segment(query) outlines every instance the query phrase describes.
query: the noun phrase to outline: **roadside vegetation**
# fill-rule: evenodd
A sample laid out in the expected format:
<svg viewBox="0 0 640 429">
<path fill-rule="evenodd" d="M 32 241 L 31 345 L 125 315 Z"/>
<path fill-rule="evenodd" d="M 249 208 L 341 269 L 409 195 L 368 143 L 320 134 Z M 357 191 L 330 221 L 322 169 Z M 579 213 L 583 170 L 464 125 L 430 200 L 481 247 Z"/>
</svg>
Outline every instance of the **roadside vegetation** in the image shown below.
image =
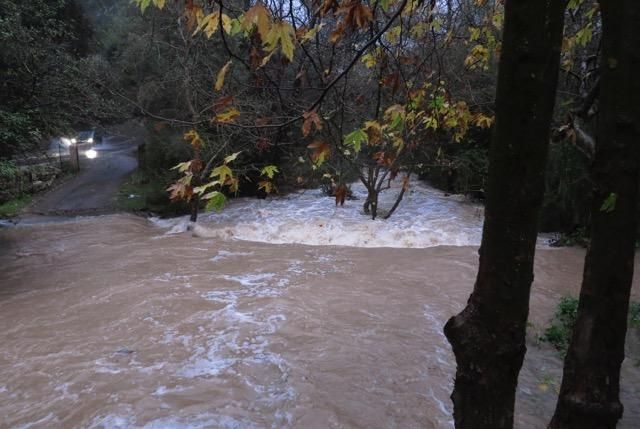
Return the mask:
<svg viewBox="0 0 640 429">
<path fill-rule="evenodd" d="M 0 218 L 9 218 L 17 216 L 32 200 L 32 197 L 29 195 L 22 195 L 20 196 L 0 204 Z"/>
</svg>

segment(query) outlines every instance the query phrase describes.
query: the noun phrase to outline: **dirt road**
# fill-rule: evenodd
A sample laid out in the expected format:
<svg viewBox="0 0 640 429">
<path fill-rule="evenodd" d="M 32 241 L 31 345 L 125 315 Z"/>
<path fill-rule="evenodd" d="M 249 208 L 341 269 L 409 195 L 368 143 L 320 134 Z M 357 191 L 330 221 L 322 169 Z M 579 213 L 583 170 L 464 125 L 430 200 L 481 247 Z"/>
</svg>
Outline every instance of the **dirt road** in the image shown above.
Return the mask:
<svg viewBox="0 0 640 429">
<path fill-rule="evenodd" d="M 105 136 L 102 143 L 95 145 L 95 149 L 98 154 L 94 160 L 81 155 L 80 164 L 81 171 L 78 175 L 60 185 L 51 191 L 36 199 L 34 203 L 26 209 L 25 214 L 21 217 L 22 221 L 26 221 L 35 216 L 45 216 L 62 215 L 67 216 L 109 213 L 115 211 L 115 198 L 120 185 L 127 176 L 138 167 L 136 153 L 137 143 L 132 139 L 128 139 L 123 137 Z"/>
</svg>

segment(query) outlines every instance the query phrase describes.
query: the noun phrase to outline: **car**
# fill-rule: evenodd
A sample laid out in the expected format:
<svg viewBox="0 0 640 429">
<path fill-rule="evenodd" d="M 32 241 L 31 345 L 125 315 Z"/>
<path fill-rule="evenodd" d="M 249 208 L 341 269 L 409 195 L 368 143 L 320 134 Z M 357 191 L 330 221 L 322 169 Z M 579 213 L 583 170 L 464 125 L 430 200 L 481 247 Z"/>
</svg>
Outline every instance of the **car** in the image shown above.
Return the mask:
<svg viewBox="0 0 640 429">
<path fill-rule="evenodd" d="M 95 130 L 90 130 L 88 131 L 83 131 L 79 132 L 75 138 L 75 142 L 73 143 L 80 144 L 92 144 L 94 143 L 95 135 Z"/>
</svg>

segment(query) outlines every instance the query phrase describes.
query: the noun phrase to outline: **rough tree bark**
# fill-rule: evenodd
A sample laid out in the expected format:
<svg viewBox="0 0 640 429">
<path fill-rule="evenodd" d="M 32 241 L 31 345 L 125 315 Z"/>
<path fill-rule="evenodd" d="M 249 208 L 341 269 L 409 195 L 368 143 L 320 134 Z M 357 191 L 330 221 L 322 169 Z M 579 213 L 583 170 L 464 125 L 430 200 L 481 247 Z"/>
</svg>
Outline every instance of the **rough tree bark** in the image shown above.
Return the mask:
<svg viewBox="0 0 640 429">
<path fill-rule="evenodd" d="M 479 269 L 474 289 L 464 310 L 447 322 L 444 330 L 456 356 L 457 370 L 453 395 L 455 428 L 494 429 L 513 427 L 514 404 L 518 376 L 526 350 L 525 335 L 537 231 L 538 216 L 544 189 L 544 176 L 559 67 L 559 59 L 564 22 L 565 0 L 547 0 L 543 1 L 507 0 L 505 4 L 505 21 L 496 97 L 496 119 L 491 144 L 488 188 Z"/>
<path fill-rule="evenodd" d="M 596 148 L 592 174 L 595 190 L 592 205 L 592 219 L 591 242 L 587 253 L 576 323 L 565 362 L 562 386 L 554 416 L 549 426 L 554 429 L 561 428 L 599 429 L 614 428 L 624 412 L 619 397 L 620 366 L 623 360 L 627 318 L 634 263 L 640 156 L 640 81 L 637 74 L 640 69 L 640 26 L 640 2 L 636 0 L 600 0 L 603 30 L 599 108 L 596 136 Z"/>
</svg>

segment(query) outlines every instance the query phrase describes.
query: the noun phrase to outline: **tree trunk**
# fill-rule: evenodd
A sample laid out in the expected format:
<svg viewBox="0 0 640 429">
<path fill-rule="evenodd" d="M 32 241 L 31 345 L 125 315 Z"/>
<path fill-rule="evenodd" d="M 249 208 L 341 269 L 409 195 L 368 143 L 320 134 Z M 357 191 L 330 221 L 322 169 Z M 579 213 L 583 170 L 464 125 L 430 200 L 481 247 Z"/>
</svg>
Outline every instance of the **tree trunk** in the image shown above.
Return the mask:
<svg viewBox="0 0 640 429">
<path fill-rule="evenodd" d="M 600 95 L 595 154 L 592 175 L 595 188 L 592 209 L 591 242 L 587 253 L 576 323 L 565 362 L 562 386 L 555 413 L 549 428 L 607 429 L 615 427 L 623 412 L 623 407 L 619 399 L 619 385 L 620 367 L 624 357 L 624 348 L 630 292 L 634 265 L 640 155 L 640 82 L 636 74 L 640 69 L 640 56 L 638 49 L 640 42 L 640 3 L 636 0 L 600 1 L 603 26 L 603 47 L 601 65 Z"/>
<path fill-rule="evenodd" d="M 195 195 L 192 199 L 190 203 L 190 222 L 196 223 L 195 222 L 197 221 L 200 203 L 200 197 L 199 195 Z"/>
<path fill-rule="evenodd" d="M 486 209 L 480 256 L 480 264 L 475 286 L 465 309 L 447 322 L 444 330 L 456 356 L 457 370 L 452 396 L 456 428 L 491 429 L 512 428 L 517 380 L 526 349 L 525 332 L 528 313 L 530 288 L 533 278 L 533 263 L 537 233 L 538 216 L 544 189 L 544 176 L 557 81 L 566 2 L 562 0 L 534 1 L 507 0 L 505 6 L 505 22 L 496 96 L 496 120 L 492 138 Z"/>
</svg>

